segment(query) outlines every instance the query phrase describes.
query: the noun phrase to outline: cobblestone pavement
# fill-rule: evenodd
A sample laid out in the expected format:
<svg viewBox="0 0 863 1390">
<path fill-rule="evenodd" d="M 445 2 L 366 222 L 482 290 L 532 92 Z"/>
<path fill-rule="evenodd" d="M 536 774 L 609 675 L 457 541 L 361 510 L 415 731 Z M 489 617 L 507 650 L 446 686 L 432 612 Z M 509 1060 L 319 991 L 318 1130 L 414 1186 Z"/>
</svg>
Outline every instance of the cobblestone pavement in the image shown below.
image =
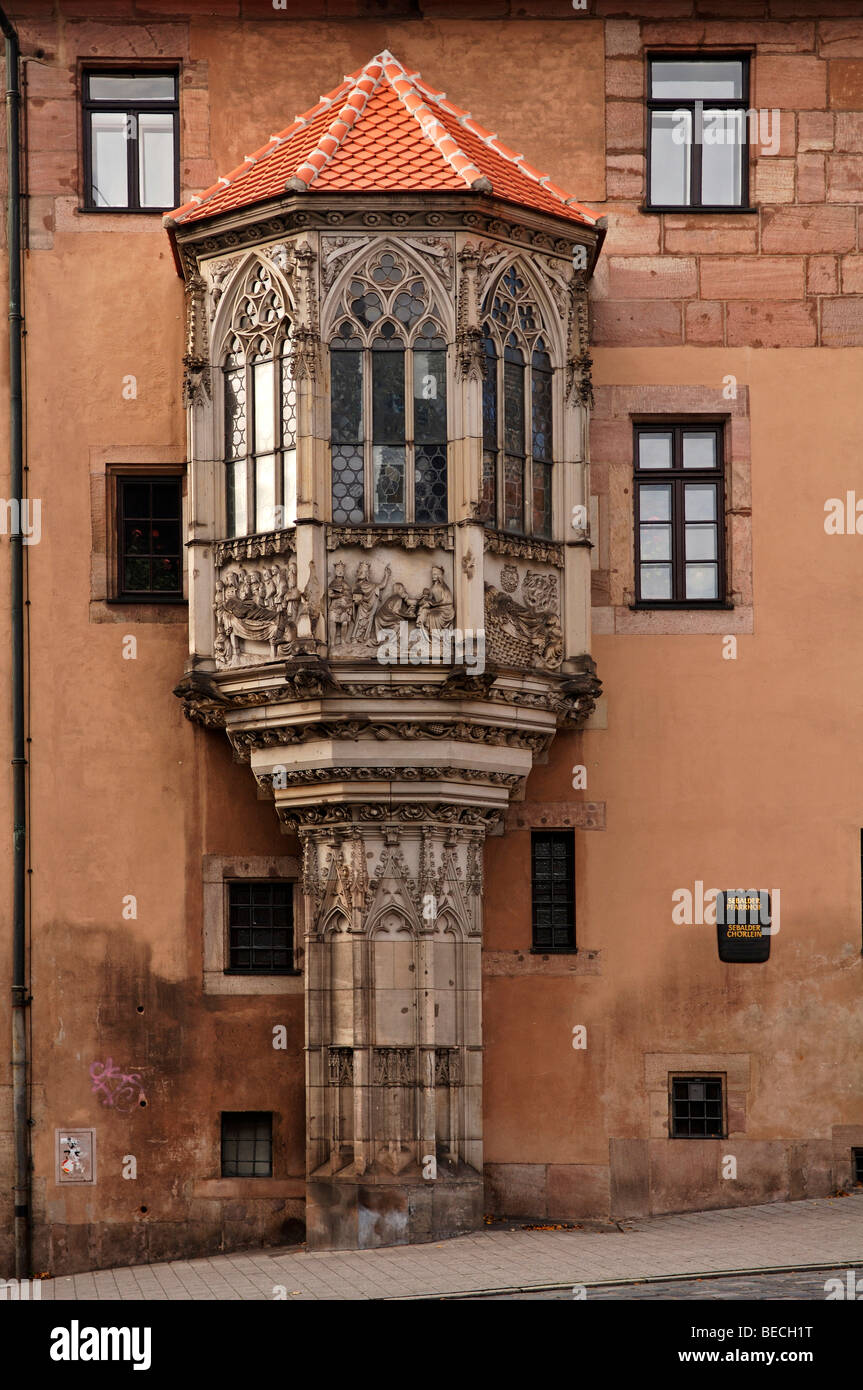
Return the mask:
<svg viewBox="0 0 863 1390">
<path fill-rule="evenodd" d="M 592 1302 L 599 1300 L 625 1300 L 630 1301 L 661 1300 L 684 1301 L 722 1300 L 799 1301 L 824 1300 L 826 1296 L 825 1284 L 827 1280 L 839 1277 L 845 1284 L 845 1269 L 823 1269 L 778 1274 L 770 1273 L 715 1279 L 666 1280 L 645 1284 L 626 1284 L 587 1289 L 587 1298 Z M 573 1300 L 572 1287 L 563 1289 L 505 1294 L 489 1294 L 484 1296 L 484 1301 L 555 1300 Z M 855 1274 L 863 1278 L 863 1270 L 858 1267 Z"/>
<path fill-rule="evenodd" d="M 863 1279 L 863 1192 L 847 1196 L 651 1218 L 620 1223 L 620 1229 L 602 1232 L 489 1226 L 475 1233 L 434 1244 L 382 1248 L 376 1250 L 308 1253 L 300 1247 L 232 1254 L 82 1274 L 42 1281 L 42 1299 L 95 1300 L 337 1300 L 439 1297 L 448 1294 L 510 1290 L 539 1285 L 586 1285 L 589 1297 L 618 1297 L 608 1288 L 591 1294 L 590 1284 L 728 1271 L 742 1275 L 766 1268 L 791 1270 L 804 1266 L 853 1269 Z M 656 1298 L 655 1288 L 635 1296 Z"/>
</svg>

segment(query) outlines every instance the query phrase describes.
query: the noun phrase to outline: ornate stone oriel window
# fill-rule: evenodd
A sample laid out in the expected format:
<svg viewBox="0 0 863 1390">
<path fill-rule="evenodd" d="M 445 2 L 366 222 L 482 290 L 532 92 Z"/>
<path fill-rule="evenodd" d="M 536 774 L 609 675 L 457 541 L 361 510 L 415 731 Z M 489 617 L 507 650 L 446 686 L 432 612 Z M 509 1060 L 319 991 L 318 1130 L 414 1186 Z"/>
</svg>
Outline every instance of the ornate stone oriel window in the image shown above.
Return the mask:
<svg viewBox="0 0 863 1390">
<path fill-rule="evenodd" d="M 296 394 L 290 368 L 290 324 L 281 295 L 270 272 L 259 263 L 250 270 L 236 302 L 222 362 L 224 385 L 224 428 L 228 535 L 237 536 L 283 529 L 294 524 L 296 517 Z"/>
<path fill-rule="evenodd" d="M 542 316 L 525 279 L 511 266 L 487 297 L 484 307 L 483 464 L 480 518 L 488 528 L 548 538 L 552 533 L 552 485 L 553 451 L 552 361 L 543 334 Z"/>
<path fill-rule="evenodd" d="M 440 524 L 448 521 L 446 458 L 447 432 L 447 347 L 438 307 L 432 300 L 427 280 L 394 251 L 386 250 L 370 257 L 368 264 L 350 278 L 342 298 L 343 317 L 330 343 L 332 471 L 332 518 L 335 523 Z"/>
</svg>

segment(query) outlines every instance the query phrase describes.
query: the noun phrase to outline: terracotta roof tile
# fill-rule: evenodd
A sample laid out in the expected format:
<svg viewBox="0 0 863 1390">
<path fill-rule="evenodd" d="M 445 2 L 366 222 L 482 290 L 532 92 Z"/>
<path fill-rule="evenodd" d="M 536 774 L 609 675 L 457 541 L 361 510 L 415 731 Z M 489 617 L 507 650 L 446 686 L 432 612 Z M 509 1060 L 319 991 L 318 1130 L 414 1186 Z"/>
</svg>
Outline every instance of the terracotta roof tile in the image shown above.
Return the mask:
<svg viewBox="0 0 863 1390">
<path fill-rule="evenodd" d="M 384 51 L 355 73 L 251 155 L 231 173 L 169 215 L 174 222 L 191 223 L 283 196 L 289 183 L 294 191 L 461 191 L 486 181 L 501 199 L 593 226 L 598 218 L 452 102 Z"/>
</svg>

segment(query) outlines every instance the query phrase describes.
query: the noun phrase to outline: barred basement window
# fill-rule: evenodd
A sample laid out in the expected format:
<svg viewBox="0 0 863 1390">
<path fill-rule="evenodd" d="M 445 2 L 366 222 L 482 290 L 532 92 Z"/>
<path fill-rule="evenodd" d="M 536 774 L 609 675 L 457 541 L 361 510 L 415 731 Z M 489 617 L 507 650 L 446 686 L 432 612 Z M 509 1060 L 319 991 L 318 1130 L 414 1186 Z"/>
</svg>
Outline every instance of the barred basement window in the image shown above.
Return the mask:
<svg viewBox="0 0 863 1390">
<path fill-rule="evenodd" d="M 221 1112 L 221 1177 L 272 1177 L 272 1113 L 260 1112 Z"/>
<path fill-rule="evenodd" d="M 532 949 L 539 953 L 575 950 L 574 834 L 572 830 L 557 831 L 536 831 L 532 833 L 532 906 L 533 926 Z"/>
<path fill-rule="evenodd" d="M 678 423 L 635 425 L 635 522 L 636 602 L 650 606 L 675 605 L 681 607 L 718 606 L 725 597 L 724 487 L 721 425 Z"/>
<path fill-rule="evenodd" d="M 228 966 L 226 974 L 294 974 L 293 884 L 283 882 L 238 880 L 229 883 Z"/>
<path fill-rule="evenodd" d="M 486 526 L 514 533 L 550 537 L 552 533 L 552 481 L 553 451 L 552 362 L 542 333 L 542 316 L 525 279 L 511 265 L 486 300 L 485 311 L 489 316 L 484 326 L 483 431 L 483 467 L 479 517 Z"/>
<path fill-rule="evenodd" d="M 413 273 L 407 261 L 394 250 L 375 253 L 350 281 L 341 300 L 345 316 L 330 343 L 331 389 L 332 518 L 335 523 L 440 524 L 448 520 L 447 485 L 447 348 L 439 311 L 426 277 Z"/>
<path fill-rule="evenodd" d="M 670 1135 L 675 1138 L 724 1138 L 724 1115 L 723 1082 L 721 1077 L 672 1077 L 670 1084 Z"/>
<path fill-rule="evenodd" d="M 852 1148 L 852 1178 L 854 1183 L 863 1185 L 863 1148 Z"/>
<path fill-rule="evenodd" d="M 228 535 L 239 536 L 293 527 L 296 519 L 296 392 L 290 368 L 290 326 L 280 290 L 270 270 L 259 263 L 251 269 L 237 301 L 223 359 L 225 452 Z"/>
<path fill-rule="evenodd" d="M 123 600 L 145 602 L 176 602 L 182 598 L 182 477 L 135 475 L 116 476 L 117 518 L 117 569 L 116 598 Z"/>
</svg>

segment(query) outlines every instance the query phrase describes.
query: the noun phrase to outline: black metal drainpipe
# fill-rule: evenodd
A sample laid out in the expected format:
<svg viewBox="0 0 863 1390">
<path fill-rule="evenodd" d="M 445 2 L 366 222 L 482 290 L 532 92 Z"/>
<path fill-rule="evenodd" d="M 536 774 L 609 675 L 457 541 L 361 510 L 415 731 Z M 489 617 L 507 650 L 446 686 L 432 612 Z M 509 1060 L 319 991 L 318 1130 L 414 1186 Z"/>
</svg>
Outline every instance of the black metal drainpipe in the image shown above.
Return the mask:
<svg viewBox="0 0 863 1390">
<path fill-rule="evenodd" d="M 17 32 L 1 7 L 0 28 L 5 40 L 8 185 L 7 228 L 9 291 L 10 449 L 10 500 L 17 504 L 18 522 L 11 530 L 11 615 L 13 736 L 12 759 L 13 785 L 13 962 L 12 985 L 12 1074 L 14 1153 L 14 1222 L 15 1274 L 18 1279 L 30 1278 L 31 1199 L 28 1089 L 26 941 L 25 902 L 27 837 L 23 606 L 24 574 L 22 522 L 24 488 L 23 479 L 22 314 L 20 147 L 20 123 L 19 42 Z"/>
</svg>

